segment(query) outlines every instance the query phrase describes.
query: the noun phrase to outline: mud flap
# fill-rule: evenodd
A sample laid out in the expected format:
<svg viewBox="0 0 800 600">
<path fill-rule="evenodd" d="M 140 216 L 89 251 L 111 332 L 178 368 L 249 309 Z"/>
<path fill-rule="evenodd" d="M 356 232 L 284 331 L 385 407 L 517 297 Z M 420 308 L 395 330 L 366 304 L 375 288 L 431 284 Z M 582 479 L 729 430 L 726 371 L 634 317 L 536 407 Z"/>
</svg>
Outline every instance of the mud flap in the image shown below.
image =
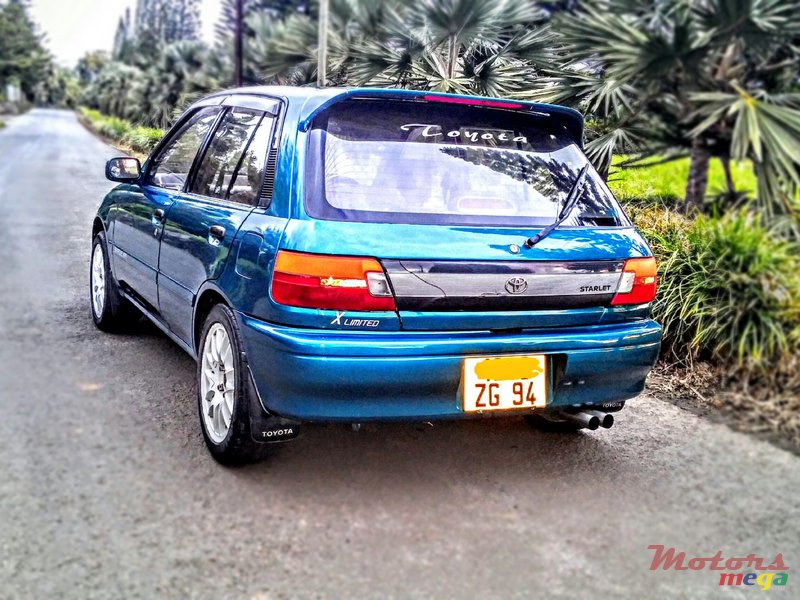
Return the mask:
<svg viewBox="0 0 800 600">
<path fill-rule="evenodd" d="M 300 422 L 270 414 L 264 409 L 251 373 L 248 366 L 248 380 L 250 404 L 250 424 L 251 436 L 254 441 L 260 443 L 274 443 L 288 441 L 298 437 L 300 428 Z"/>
</svg>

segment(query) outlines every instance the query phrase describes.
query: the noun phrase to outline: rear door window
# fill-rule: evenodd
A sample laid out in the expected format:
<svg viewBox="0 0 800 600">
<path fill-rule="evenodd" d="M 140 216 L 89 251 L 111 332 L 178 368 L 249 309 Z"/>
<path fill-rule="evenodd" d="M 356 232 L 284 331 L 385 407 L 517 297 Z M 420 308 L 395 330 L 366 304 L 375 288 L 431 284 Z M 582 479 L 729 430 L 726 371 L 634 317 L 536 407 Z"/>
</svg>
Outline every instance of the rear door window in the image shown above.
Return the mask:
<svg viewBox="0 0 800 600">
<path fill-rule="evenodd" d="M 337 103 L 316 119 L 310 133 L 306 209 L 314 218 L 378 222 L 523 226 L 548 224 L 555 219 L 564 200 L 587 158 L 557 118 L 548 115 L 452 104 L 358 99 Z M 591 167 L 579 201 L 564 226 L 628 226 L 627 220 L 610 191 L 595 170 Z"/>
<path fill-rule="evenodd" d="M 226 199 L 232 183 L 237 177 L 241 161 L 262 118 L 264 113 L 234 107 L 222 119 L 220 125 L 214 133 L 191 184 L 189 192 L 208 197 Z M 247 203 L 251 201 L 252 197 L 246 197 Z"/>
</svg>

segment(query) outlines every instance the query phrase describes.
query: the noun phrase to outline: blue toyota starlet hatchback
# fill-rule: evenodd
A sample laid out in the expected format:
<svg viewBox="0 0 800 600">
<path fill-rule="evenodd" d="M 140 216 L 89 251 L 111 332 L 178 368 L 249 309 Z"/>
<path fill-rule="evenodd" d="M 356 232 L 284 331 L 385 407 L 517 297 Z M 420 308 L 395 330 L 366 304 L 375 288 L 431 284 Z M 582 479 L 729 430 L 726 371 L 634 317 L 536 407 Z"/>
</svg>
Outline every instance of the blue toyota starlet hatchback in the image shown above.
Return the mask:
<svg viewBox="0 0 800 600">
<path fill-rule="evenodd" d="M 648 317 L 656 289 L 656 267 L 652 253 L 582 151 L 583 122 L 579 112 L 552 105 L 404 90 L 259 87 L 220 92 L 195 103 L 180 119 L 142 165 L 133 158 L 115 158 L 106 165 L 107 178 L 120 183 L 106 196 L 94 221 L 90 284 L 93 319 L 101 330 L 114 330 L 143 313 L 197 361 L 198 408 L 203 435 L 214 458 L 227 464 L 259 458 L 269 443 L 295 438 L 303 421 L 425 420 L 496 415 L 523 415 L 533 424 L 559 430 L 610 427 L 623 402 L 639 394 L 658 354 L 662 329 Z"/>
</svg>

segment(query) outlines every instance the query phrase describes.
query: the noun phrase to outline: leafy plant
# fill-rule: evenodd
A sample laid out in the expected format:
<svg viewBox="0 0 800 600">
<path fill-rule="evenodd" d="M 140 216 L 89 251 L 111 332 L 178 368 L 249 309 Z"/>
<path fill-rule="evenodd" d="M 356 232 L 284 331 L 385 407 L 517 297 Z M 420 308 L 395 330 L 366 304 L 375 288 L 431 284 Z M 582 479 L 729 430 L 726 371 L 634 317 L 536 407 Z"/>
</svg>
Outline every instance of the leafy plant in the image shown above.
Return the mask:
<svg viewBox="0 0 800 600">
<path fill-rule="evenodd" d="M 800 347 L 800 263 L 797 245 L 778 236 L 764 224 L 762 218 L 742 210 L 719 218 L 701 216 L 692 221 L 671 211 L 652 207 L 629 212 L 648 238 L 659 261 L 659 290 L 653 314 L 664 328 L 664 351 L 679 359 L 709 359 L 747 371 L 765 371 L 791 358 Z"/>
</svg>

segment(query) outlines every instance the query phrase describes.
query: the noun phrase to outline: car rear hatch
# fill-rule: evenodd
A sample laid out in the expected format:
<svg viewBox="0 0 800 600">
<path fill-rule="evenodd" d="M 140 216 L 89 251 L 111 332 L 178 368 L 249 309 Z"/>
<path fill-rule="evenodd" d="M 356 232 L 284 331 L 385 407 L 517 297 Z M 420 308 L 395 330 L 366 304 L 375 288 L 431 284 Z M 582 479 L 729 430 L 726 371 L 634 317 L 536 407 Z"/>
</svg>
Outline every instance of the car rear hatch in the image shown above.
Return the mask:
<svg viewBox="0 0 800 600">
<path fill-rule="evenodd" d="M 642 311 L 611 307 L 616 294 L 625 282 L 626 259 L 651 256 L 646 243 L 633 228 L 601 178 L 590 168 L 580 187 L 577 201 L 561 226 L 531 248 L 525 242 L 556 219 L 587 160 L 580 147 L 580 116 L 556 107 L 438 95 L 405 95 L 401 99 L 353 98 L 330 104 L 310 120 L 303 209 L 288 225 L 281 244 L 284 251 L 324 255 L 374 257 L 383 268 L 403 330 L 506 330 L 546 327 L 575 327 L 640 316 Z"/>
<path fill-rule="evenodd" d="M 285 250 L 305 253 L 373 257 L 379 259 L 389 281 L 402 328 L 410 330 L 496 330 L 589 325 L 642 316 L 641 312 L 624 306 L 611 307 L 612 301 L 621 281 L 625 257 L 648 256 L 648 247 L 634 229 L 586 229 L 577 234 L 576 230 L 558 230 L 531 250 L 522 247 L 530 232 L 523 229 L 488 230 L 479 228 L 326 222 L 293 219 L 285 231 L 282 245 Z"/>
</svg>

